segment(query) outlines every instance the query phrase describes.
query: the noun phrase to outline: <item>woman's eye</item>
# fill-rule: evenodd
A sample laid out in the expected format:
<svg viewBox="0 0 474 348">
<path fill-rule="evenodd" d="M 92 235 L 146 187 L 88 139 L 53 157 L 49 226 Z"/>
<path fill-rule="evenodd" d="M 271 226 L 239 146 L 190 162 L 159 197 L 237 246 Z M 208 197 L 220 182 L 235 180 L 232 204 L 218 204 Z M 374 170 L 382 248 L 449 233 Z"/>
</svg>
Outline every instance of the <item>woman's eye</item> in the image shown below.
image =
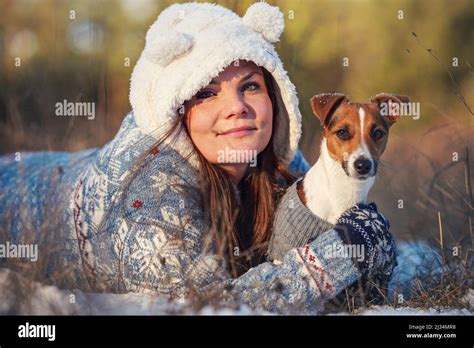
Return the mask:
<svg viewBox="0 0 474 348">
<path fill-rule="evenodd" d="M 349 134 L 346 129 L 341 129 L 337 131 L 336 134 L 340 139 L 345 140 L 349 139 Z"/>
<path fill-rule="evenodd" d="M 248 90 L 252 91 L 256 90 L 260 88 L 260 86 L 259 84 L 255 82 L 250 82 L 252 83 L 248 83 L 243 86 L 242 91 L 244 91 Z"/>
<path fill-rule="evenodd" d="M 196 94 L 196 98 L 199 99 L 205 99 L 210 97 L 214 95 L 215 94 L 211 91 L 205 91 L 207 90 L 199 92 Z"/>
<path fill-rule="evenodd" d="M 375 140 L 379 140 L 383 138 L 385 134 L 384 132 L 379 129 L 375 129 L 377 130 L 374 130 L 372 134 L 372 138 Z"/>
</svg>

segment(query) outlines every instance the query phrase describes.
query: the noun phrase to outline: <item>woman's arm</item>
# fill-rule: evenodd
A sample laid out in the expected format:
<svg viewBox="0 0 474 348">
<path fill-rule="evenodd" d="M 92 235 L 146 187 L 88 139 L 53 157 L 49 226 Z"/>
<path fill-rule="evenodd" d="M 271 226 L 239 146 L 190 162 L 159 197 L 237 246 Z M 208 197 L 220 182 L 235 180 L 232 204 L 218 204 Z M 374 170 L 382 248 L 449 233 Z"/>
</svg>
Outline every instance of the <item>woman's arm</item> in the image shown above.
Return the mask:
<svg viewBox="0 0 474 348">
<path fill-rule="evenodd" d="M 144 292 L 157 292 L 177 297 L 186 296 L 187 293 L 205 295 L 218 296 L 225 300 L 234 300 L 245 303 L 252 307 L 282 313 L 296 312 L 294 313 L 316 312 L 321 309 L 325 301 L 336 296 L 339 292 L 359 279 L 361 275 L 351 258 L 331 253 L 332 248 L 343 243 L 336 230 L 328 231 L 309 244 L 289 251 L 280 264 L 265 262 L 253 268 L 238 278 L 232 279 L 223 269 L 222 259 L 216 255 L 213 247 L 209 244 L 206 251 L 206 238 L 202 222 L 202 213 L 197 210 L 177 207 L 165 220 L 153 225 L 143 224 L 132 224 L 128 232 L 127 245 L 122 246 L 130 250 L 123 261 L 124 270 L 120 276 L 127 291 Z M 192 202 L 188 195 L 161 198 L 162 209 L 169 210 L 168 203 L 179 201 Z M 180 227 L 179 222 L 185 223 Z"/>
<path fill-rule="evenodd" d="M 336 228 L 323 233 L 308 245 L 290 250 L 279 265 L 268 262 L 259 265 L 233 280 L 224 269 L 222 258 L 217 256 L 212 241 L 208 238 L 198 195 L 190 187 L 190 178 L 183 175 L 183 166 L 170 157 L 168 163 L 176 163 L 174 171 L 168 164 L 166 174 L 159 171 L 161 166 L 155 168 L 151 165 L 144 168 L 131 186 L 124 204 L 125 215 L 116 215 L 116 220 L 109 220 L 110 226 L 123 226 L 123 230 L 110 239 L 120 242 L 113 247 L 122 251 L 119 255 L 120 259 L 119 289 L 123 291 L 146 292 L 156 292 L 176 297 L 196 294 L 203 295 L 208 294 L 221 296 L 224 300 L 233 299 L 251 306 L 282 313 L 303 313 L 316 312 L 321 309 L 325 301 L 333 297 L 360 278 L 362 273 L 351 258 L 333 251 L 346 243 Z M 167 161 L 165 156 L 173 156 L 162 150 L 163 161 Z M 376 221 L 380 216 L 374 215 L 368 221 Z M 135 204 L 138 198 L 141 204 Z"/>
<path fill-rule="evenodd" d="M 284 257 L 282 262 L 277 265 L 270 263 L 264 263 L 250 270 L 240 278 L 227 282 L 231 292 L 238 298 L 252 306 L 261 307 L 271 311 L 284 312 L 310 313 L 322 309 L 325 302 L 338 294 L 363 276 L 389 276 L 395 265 L 396 246 L 388 229 L 388 222 L 383 215 L 378 213 L 374 204 L 366 205 L 359 204 L 344 212 L 333 229 L 320 234 L 301 247 L 294 248 L 288 251 Z M 305 233 L 305 224 L 300 224 L 298 228 L 294 229 L 294 234 Z"/>
<path fill-rule="evenodd" d="M 277 264 L 266 262 L 250 270 L 240 277 L 225 282 L 226 292 L 231 294 L 233 298 L 245 303 L 252 307 L 263 308 L 268 311 L 289 314 L 316 313 L 322 310 L 326 301 L 333 298 L 344 289 L 360 279 L 362 275 L 350 258 L 330 252 L 334 246 L 342 245 L 342 241 L 335 230 L 329 230 L 310 243 L 298 248 L 292 249 L 286 254 L 281 263 Z"/>
</svg>

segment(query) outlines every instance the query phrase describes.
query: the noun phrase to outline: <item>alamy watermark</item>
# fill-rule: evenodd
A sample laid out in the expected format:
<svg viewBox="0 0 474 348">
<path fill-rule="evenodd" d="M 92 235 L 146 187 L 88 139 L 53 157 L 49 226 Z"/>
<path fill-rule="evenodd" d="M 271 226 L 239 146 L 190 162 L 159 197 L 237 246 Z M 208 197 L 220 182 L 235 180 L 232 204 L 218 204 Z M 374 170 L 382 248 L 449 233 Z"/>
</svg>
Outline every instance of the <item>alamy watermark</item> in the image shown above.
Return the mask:
<svg viewBox="0 0 474 348">
<path fill-rule="evenodd" d="M 221 149 L 216 152 L 218 156 L 217 161 L 219 163 L 249 163 L 250 167 L 256 167 L 257 163 L 257 150 L 247 150 L 243 149 L 237 150 L 226 147 L 225 149 Z"/>
<path fill-rule="evenodd" d="M 352 244 L 338 243 L 334 243 L 326 246 L 324 252 L 326 258 L 342 258 L 355 259 L 360 262 L 364 260 L 365 255 L 364 251 L 365 249 L 363 244 Z"/>
<path fill-rule="evenodd" d="M 0 244 L 0 258 L 15 258 L 28 259 L 32 262 L 36 262 L 38 258 L 38 244 L 13 244 L 8 241 L 4 244 Z"/>
<path fill-rule="evenodd" d="M 389 101 L 380 103 L 380 114 L 383 116 L 406 116 L 411 117 L 415 120 L 418 120 L 420 117 L 420 103 L 416 102 L 399 103 L 388 100 Z"/>
<path fill-rule="evenodd" d="M 44 324 L 46 325 L 30 324 L 28 321 L 24 324 L 18 326 L 18 338 L 46 338 L 50 341 L 55 341 L 55 328 L 56 328 L 54 324 Z"/>
<path fill-rule="evenodd" d="M 87 117 L 88 120 L 95 120 L 95 102 L 70 102 L 65 99 L 64 98 L 63 102 L 59 102 L 55 104 L 55 112 L 56 116 L 70 116 Z"/>
</svg>

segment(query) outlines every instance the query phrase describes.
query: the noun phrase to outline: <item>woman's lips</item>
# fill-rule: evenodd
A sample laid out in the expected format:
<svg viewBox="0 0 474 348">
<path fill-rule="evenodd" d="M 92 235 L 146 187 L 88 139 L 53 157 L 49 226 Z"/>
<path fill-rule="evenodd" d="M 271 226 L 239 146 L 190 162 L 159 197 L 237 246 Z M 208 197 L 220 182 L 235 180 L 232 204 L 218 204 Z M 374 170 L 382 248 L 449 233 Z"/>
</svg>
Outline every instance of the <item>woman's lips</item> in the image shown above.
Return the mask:
<svg viewBox="0 0 474 348">
<path fill-rule="evenodd" d="M 242 137 L 250 134 L 255 131 L 256 131 L 256 128 L 255 127 L 243 126 L 244 127 L 233 128 L 228 130 L 224 132 L 219 134 L 220 136 L 235 137 Z"/>
</svg>

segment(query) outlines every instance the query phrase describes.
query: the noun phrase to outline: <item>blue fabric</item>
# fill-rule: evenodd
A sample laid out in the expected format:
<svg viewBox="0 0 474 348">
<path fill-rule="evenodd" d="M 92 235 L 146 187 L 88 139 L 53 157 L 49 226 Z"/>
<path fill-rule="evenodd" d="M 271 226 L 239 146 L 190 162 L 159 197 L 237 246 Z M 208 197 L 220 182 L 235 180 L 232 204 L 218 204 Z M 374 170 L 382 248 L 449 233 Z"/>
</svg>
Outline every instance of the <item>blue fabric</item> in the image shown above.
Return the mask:
<svg viewBox="0 0 474 348">
<path fill-rule="evenodd" d="M 299 149 L 298 148 L 293 159 L 289 166 L 289 168 L 295 172 L 303 174 L 307 172 L 310 168 L 310 166 Z"/>
<path fill-rule="evenodd" d="M 375 270 L 386 275 L 391 275 L 395 266 L 394 261 L 396 258 L 396 246 L 392 236 L 389 231 L 389 223 L 383 214 L 379 213 L 375 203 L 365 204 L 360 203 L 345 211 L 337 221 L 334 228 L 346 245 L 356 245 L 363 246 L 364 257 L 359 261 L 355 261 L 359 269 L 364 274 L 368 273 L 373 274 Z"/>
<path fill-rule="evenodd" d="M 38 231 L 47 219 L 52 206 L 57 207 L 60 215 L 64 214 L 67 202 L 66 200 L 72 189 L 70 182 L 75 180 L 81 171 L 89 164 L 96 149 L 90 149 L 74 153 L 58 152 L 23 152 L 0 157 L 0 216 L 4 227 L 6 221 L 10 221 L 9 230 L 13 241 L 22 241 L 29 229 Z"/>
</svg>

